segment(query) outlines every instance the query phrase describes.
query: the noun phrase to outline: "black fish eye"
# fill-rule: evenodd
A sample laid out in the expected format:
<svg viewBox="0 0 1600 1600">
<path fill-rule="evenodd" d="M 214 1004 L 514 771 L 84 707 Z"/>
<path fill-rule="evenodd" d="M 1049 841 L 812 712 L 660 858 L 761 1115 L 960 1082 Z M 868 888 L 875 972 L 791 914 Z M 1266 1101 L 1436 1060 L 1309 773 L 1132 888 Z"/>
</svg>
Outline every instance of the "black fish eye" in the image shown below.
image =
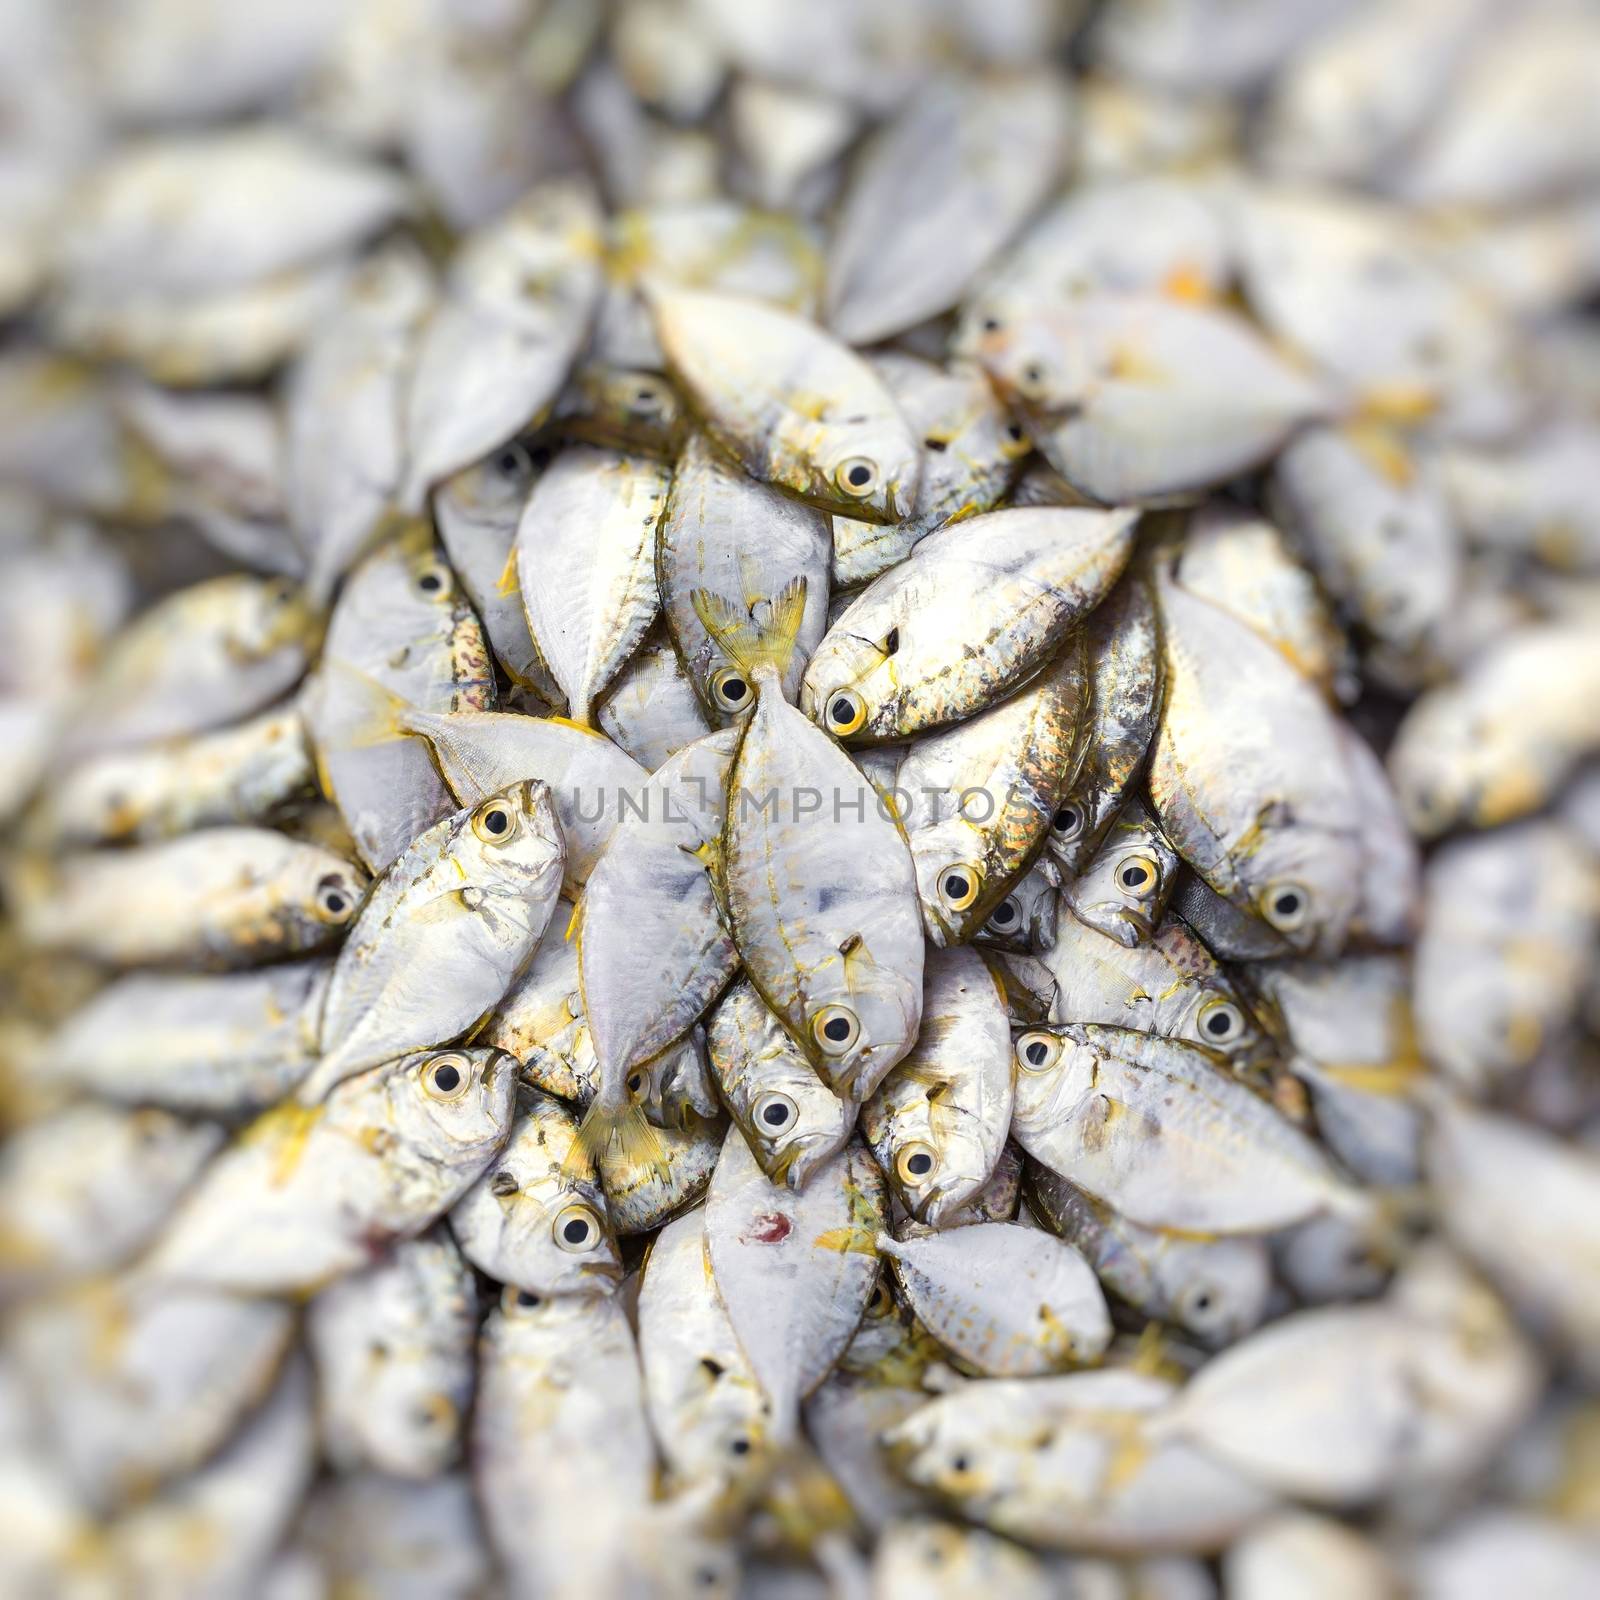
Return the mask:
<svg viewBox="0 0 1600 1600">
<path fill-rule="evenodd" d="M 906 1165 L 907 1171 L 917 1176 L 924 1175 L 931 1170 L 933 1163 L 932 1158 L 925 1153 L 919 1152 L 907 1158 Z"/>
<path fill-rule="evenodd" d="M 1008 926 L 1017 920 L 1018 913 L 1014 901 L 1008 899 L 994 912 L 993 921 L 999 926 Z"/>
<path fill-rule="evenodd" d="M 1121 876 L 1123 884 L 1130 888 L 1139 888 L 1146 882 L 1148 875 L 1147 868 L 1136 864 L 1124 868 Z"/>
<path fill-rule="evenodd" d="M 844 724 L 851 721 L 854 713 L 850 702 L 842 698 L 833 702 L 830 713 L 836 723 Z"/>
<path fill-rule="evenodd" d="M 730 1442 L 729 1449 L 733 1454 L 742 1456 L 748 1454 L 751 1448 L 750 1441 L 741 1435 Z"/>
<path fill-rule="evenodd" d="M 959 874 L 952 874 L 946 877 L 944 885 L 945 890 L 951 899 L 960 899 L 968 893 L 969 887 L 968 880 Z"/>
<path fill-rule="evenodd" d="M 1278 915 L 1288 917 L 1295 915 L 1300 910 L 1300 898 L 1294 891 L 1286 891 L 1275 899 L 1274 908 Z"/>
<path fill-rule="evenodd" d="M 786 1108 L 780 1104 L 775 1103 L 766 1107 L 763 1113 L 763 1120 L 768 1124 L 775 1127 L 784 1124 L 788 1119 L 788 1113 Z"/>
<path fill-rule="evenodd" d="M 450 1093 L 460 1085 L 460 1074 L 458 1069 L 450 1065 L 444 1065 L 437 1069 L 434 1076 L 435 1085 L 441 1092 Z"/>
<path fill-rule="evenodd" d="M 845 1019 L 836 1017 L 829 1020 L 824 1026 L 823 1031 L 826 1037 L 836 1042 L 846 1039 L 850 1031 L 849 1024 Z"/>
<path fill-rule="evenodd" d="M 517 1305 L 526 1308 L 535 1308 L 541 1304 L 541 1297 L 537 1294 L 526 1290 L 517 1292 L 516 1301 Z"/>
<path fill-rule="evenodd" d="M 425 573 L 418 581 L 419 587 L 426 592 L 436 592 L 442 587 L 443 579 L 436 573 Z"/>
<path fill-rule="evenodd" d="M 491 834 L 502 834 L 507 830 L 509 823 L 505 813 L 500 810 L 492 810 L 484 817 L 484 826 Z"/>
<path fill-rule="evenodd" d="M 1000 320 L 994 316 L 984 317 L 981 325 L 984 332 L 995 332 L 999 330 L 1001 326 Z"/>
<path fill-rule="evenodd" d="M 1024 1053 L 1030 1064 L 1037 1066 L 1044 1064 L 1048 1057 L 1048 1047 L 1039 1041 L 1027 1046 Z"/>
<path fill-rule="evenodd" d="M 568 1242 L 576 1244 L 584 1242 L 589 1236 L 590 1228 L 588 1223 L 580 1219 L 575 1219 L 564 1225 L 563 1236 Z"/>
<path fill-rule="evenodd" d="M 848 481 L 855 487 L 862 487 L 871 481 L 871 472 L 865 465 L 857 464 L 849 469 L 847 476 Z"/>
<path fill-rule="evenodd" d="M 1055 829 L 1060 832 L 1070 832 L 1077 826 L 1078 814 L 1073 807 L 1062 807 L 1055 812 L 1052 822 Z"/>
</svg>

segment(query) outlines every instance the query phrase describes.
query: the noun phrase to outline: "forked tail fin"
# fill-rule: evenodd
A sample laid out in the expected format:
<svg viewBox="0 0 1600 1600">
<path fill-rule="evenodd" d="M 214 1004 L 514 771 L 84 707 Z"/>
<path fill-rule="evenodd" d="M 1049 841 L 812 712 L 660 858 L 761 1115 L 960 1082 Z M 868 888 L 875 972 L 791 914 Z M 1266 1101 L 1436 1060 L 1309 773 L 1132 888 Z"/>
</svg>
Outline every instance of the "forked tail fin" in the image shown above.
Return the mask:
<svg viewBox="0 0 1600 1600">
<path fill-rule="evenodd" d="M 692 590 L 690 598 L 694 611 L 712 639 L 754 681 L 767 671 L 781 678 L 792 658 L 804 613 L 807 579 L 797 575 L 772 598 L 760 597 L 742 606 L 706 589 Z"/>
<path fill-rule="evenodd" d="M 618 1108 L 607 1104 L 598 1094 L 586 1111 L 578 1129 L 576 1139 L 562 1164 L 563 1179 L 602 1180 L 607 1167 L 649 1167 L 661 1183 L 669 1180 L 670 1167 L 659 1131 L 650 1123 L 641 1107 L 631 1103 Z"/>
</svg>

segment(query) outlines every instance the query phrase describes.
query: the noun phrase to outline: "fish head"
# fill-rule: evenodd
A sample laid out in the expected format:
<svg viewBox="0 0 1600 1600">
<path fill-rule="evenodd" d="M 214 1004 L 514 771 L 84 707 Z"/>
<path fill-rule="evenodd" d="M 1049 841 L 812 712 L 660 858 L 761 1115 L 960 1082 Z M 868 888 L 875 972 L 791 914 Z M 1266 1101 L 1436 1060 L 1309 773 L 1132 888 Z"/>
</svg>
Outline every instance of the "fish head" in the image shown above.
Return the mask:
<svg viewBox="0 0 1600 1600">
<path fill-rule="evenodd" d="M 287 647 L 311 652 L 320 641 L 326 620 L 324 613 L 298 584 L 289 578 L 261 579 L 241 595 L 241 602 L 228 631 L 228 649 L 241 661 L 259 660 Z"/>
<path fill-rule="evenodd" d="M 960 1390 L 922 1407 L 881 1435 L 880 1443 L 902 1475 L 913 1484 L 969 1509 L 995 1504 L 1019 1488 L 1023 1454 L 996 1438 L 992 1420 L 982 1405 L 975 1404 Z"/>
<path fill-rule="evenodd" d="M 802 1061 L 806 1073 L 788 1073 L 762 1085 L 751 1104 L 748 1118 L 752 1149 L 766 1174 L 775 1182 L 784 1182 L 794 1193 L 802 1191 L 812 1174 L 843 1146 L 856 1122 L 856 1105 L 838 1096 Z"/>
<path fill-rule="evenodd" d="M 565 846 L 548 787 L 541 779 L 527 779 L 513 784 L 481 800 L 459 823 L 451 847 L 458 850 L 470 882 L 500 881 L 512 882 L 525 898 L 555 903 L 565 867 Z"/>
<path fill-rule="evenodd" d="M 511 1125 L 518 1067 L 514 1058 L 496 1049 L 456 1048 L 419 1053 L 400 1062 L 388 1074 L 389 1122 L 403 1142 L 423 1160 L 448 1170 L 480 1168 L 504 1142 Z"/>
<path fill-rule="evenodd" d="M 1035 310 L 1010 316 L 996 306 L 984 320 L 978 344 L 979 361 L 1002 399 L 1026 415 L 1064 420 L 1082 409 L 1092 396 L 1098 380 L 1089 343 L 1077 334 L 1071 322 L 1055 314 Z"/>
<path fill-rule="evenodd" d="M 1025 1148 L 1028 1130 L 1046 1128 L 1067 1121 L 1081 1101 L 1091 1092 L 1099 1067 L 1093 1046 L 1073 1037 L 1070 1026 L 1039 1024 L 1018 1031 L 1013 1040 L 1015 1075 L 1014 1127 Z"/>
<path fill-rule="evenodd" d="M 277 888 L 281 919 L 292 924 L 303 937 L 293 942 L 308 948 L 338 937 L 355 920 L 372 882 L 362 867 L 325 851 L 295 851 L 281 866 Z"/>
<path fill-rule="evenodd" d="M 1269 1253 L 1259 1239 L 1238 1238 L 1198 1243 L 1156 1257 L 1155 1268 L 1158 1284 L 1179 1325 L 1215 1349 L 1230 1344 L 1259 1325 L 1264 1316 L 1273 1283 Z"/>
<path fill-rule="evenodd" d="M 720 1109 L 705 1058 L 703 1032 L 696 1027 L 686 1038 L 633 1069 L 625 1083 L 634 1100 L 658 1126 L 683 1129 L 691 1117 L 714 1118 Z"/>
<path fill-rule="evenodd" d="M 1350 927 L 1361 907 L 1363 853 L 1358 836 L 1291 822 L 1288 826 L 1266 828 L 1252 854 L 1238 865 L 1244 889 L 1243 907 L 1263 919 L 1297 954 L 1329 958 L 1341 953 Z"/>
<path fill-rule="evenodd" d="M 940 948 L 966 944 L 985 925 L 1002 896 L 1004 881 L 989 881 L 980 832 L 957 812 L 911 832 L 910 841 L 925 930 L 930 941 Z"/>
<path fill-rule="evenodd" d="M 368 1402 L 362 1413 L 372 1459 L 387 1472 L 414 1478 L 429 1478 L 447 1469 L 459 1451 L 462 1426 L 470 1400 L 470 1375 L 464 1368 L 451 1372 L 452 1363 L 421 1343 L 412 1343 L 402 1339 L 377 1342 L 370 1358 Z"/>
<path fill-rule="evenodd" d="M 522 440 L 511 440 L 486 457 L 450 477 L 434 490 L 436 511 L 442 521 L 448 520 L 481 529 L 501 532 L 508 546 L 530 492 L 550 457 L 548 449 Z"/>
<path fill-rule="evenodd" d="M 1389 753 L 1388 771 L 1403 813 L 1414 833 L 1429 840 L 1470 819 L 1477 826 L 1496 826 L 1525 808 L 1521 805 L 1500 803 L 1500 795 L 1537 786 L 1516 784 L 1516 752 L 1497 739 L 1482 737 L 1486 730 L 1477 727 L 1465 697 L 1440 687 L 1418 699 L 1402 722 Z"/>
<path fill-rule="evenodd" d="M 826 506 L 847 509 L 857 520 L 893 524 L 912 516 L 923 469 L 921 452 L 903 418 L 897 412 L 884 416 L 849 419 L 826 426 L 826 450 L 809 459 L 813 481 L 809 497 Z"/>
<path fill-rule="evenodd" d="M 867 1098 L 915 1042 L 921 1018 L 921 979 L 879 964 L 862 948 L 810 973 L 804 996 L 806 1006 L 804 1036 L 799 1041 L 816 1067 L 838 1095 L 856 1104 Z"/>
<path fill-rule="evenodd" d="M 819 727 L 844 742 L 865 743 L 897 737 L 894 721 L 900 689 L 892 661 L 901 644 L 900 624 L 895 610 L 885 603 L 847 615 L 824 638 L 807 665 L 800 687 L 798 708 Z"/>
</svg>

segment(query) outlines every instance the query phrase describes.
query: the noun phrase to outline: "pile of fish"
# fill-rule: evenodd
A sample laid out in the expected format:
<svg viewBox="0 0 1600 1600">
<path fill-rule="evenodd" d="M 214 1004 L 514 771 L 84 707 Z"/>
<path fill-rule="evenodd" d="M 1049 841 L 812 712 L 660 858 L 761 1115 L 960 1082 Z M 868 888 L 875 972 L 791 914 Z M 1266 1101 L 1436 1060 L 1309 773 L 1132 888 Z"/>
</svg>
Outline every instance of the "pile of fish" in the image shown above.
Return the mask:
<svg viewBox="0 0 1600 1600">
<path fill-rule="evenodd" d="M 1600 9 L 1554 0 L 6 0 L 0 73 L 0 824 L 0 1590 L 11 1600 L 206 1600 L 1065 1597 L 1092 1600 L 1593 1600 L 1600 1584 Z"/>
</svg>

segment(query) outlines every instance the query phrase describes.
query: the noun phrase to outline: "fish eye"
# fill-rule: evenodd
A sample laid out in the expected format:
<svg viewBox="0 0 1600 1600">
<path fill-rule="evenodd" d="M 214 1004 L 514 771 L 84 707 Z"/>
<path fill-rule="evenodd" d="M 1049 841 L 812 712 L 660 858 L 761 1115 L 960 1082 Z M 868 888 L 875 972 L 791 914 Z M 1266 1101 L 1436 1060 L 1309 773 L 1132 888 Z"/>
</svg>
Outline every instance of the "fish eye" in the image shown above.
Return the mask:
<svg viewBox="0 0 1600 1600">
<path fill-rule="evenodd" d="M 883 641 L 882 648 L 885 656 L 892 656 L 898 652 L 900 641 L 898 625 L 890 629 Z"/>
<path fill-rule="evenodd" d="M 781 1134 L 790 1130 L 798 1120 L 798 1107 L 792 1098 L 780 1092 L 772 1091 L 761 1096 L 755 1103 L 753 1110 L 754 1119 L 763 1133 Z"/>
<path fill-rule="evenodd" d="M 510 805 L 502 799 L 491 799 L 479 807 L 472 815 L 472 828 L 477 837 L 485 843 L 504 843 L 515 830 L 515 816 Z"/>
<path fill-rule="evenodd" d="M 841 1005 L 831 1005 L 822 1008 L 813 1016 L 811 1027 L 813 1036 L 824 1055 L 842 1056 L 855 1046 L 860 1036 L 860 1022 L 853 1012 Z"/>
<path fill-rule="evenodd" d="M 915 1187 L 931 1177 L 940 1164 L 938 1153 L 928 1144 L 919 1142 L 906 1145 L 897 1155 L 895 1161 L 895 1170 L 902 1183 L 910 1187 Z"/>
<path fill-rule="evenodd" d="M 626 1079 L 626 1087 L 630 1095 L 637 1097 L 644 1089 L 646 1080 L 643 1072 L 635 1071 Z"/>
<path fill-rule="evenodd" d="M 344 880 L 335 874 L 320 879 L 315 890 L 313 903 L 316 914 L 323 921 L 332 925 L 338 925 L 348 921 L 353 914 L 357 903 L 356 897 Z"/>
<path fill-rule="evenodd" d="M 1198 1015 L 1198 1025 L 1202 1036 L 1207 1042 L 1221 1045 L 1233 1043 L 1243 1035 L 1247 1021 L 1240 1007 L 1227 1000 L 1213 999 L 1202 1006 Z"/>
<path fill-rule="evenodd" d="M 866 706 L 860 695 L 850 689 L 840 689 L 828 697 L 827 722 L 831 731 L 840 736 L 845 736 L 858 730 L 866 720 Z"/>
<path fill-rule="evenodd" d="M 748 677 L 738 668 L 730 667 L 718 670 L 711 678 L 709 687 L 712 697 L 720 709 L 731 712 L 737 712 L 746 708 L 752 700 L 752 689 Z"/>
<path fill-rule="evenodd" d="M 519 1311 L 537 1309 L 543 1302 L 543 1297 L 535 1292 L 508 1285 L 502 1291 L 501 1306 L 503 1314 L 512 1315 Z"/>
<path fill-rule="evenodd" d="M 864 498 L 870 495 L 879 484 L 880 472 L 876 463 L 865 457 L 849 457 L 840 463 L 834 473 L 834 481 L 842 492 L 854 498 Z"/>
<path fill-rule="evenodd" d="M 1046 1072 L 1057 1063 L 1062 1055 L 1063 1045 L 1061 1039 L 1054 1034 L 1041 1030 L 1031 1030 L 1019 1036 L 1015 1048 L 1016 1059 L 1022 1070 L 1032 1073 Z"/>
<path fill-rule="evenodd" d="M 984 332 L 991 333 L 998 332 L 1002 325 L 1000 319 L 992 315 L 982 318 L 981 327 Z"/>
<path fill-rule="evenodd" d="M 739 1435 L 730 1441 L 728 1447 L 731 1453 L 738 1456 L 748 1455 L 752 1448 L 751 1442 L 747 1436 Z"/>
<path fill-rule="evenodd" d="M 1291 933 L 1303 927 L 1309 918 L 1311 910 L 1311 898 L 1304 886 L 1291 882 L 1280 882 L 1269 885 L 1260 897 L 1259 903 L 1262 914 L 1272 926 L 1282 932 Z"/>
<path fill-rule="evenodd" d="M 656 413 L 661 409 L 662 397 L 660 390 L 652 383 L 642 380 L 638 385 L 633 396 L 633 405 L 636 410 L 649 414 Z"/>
<path fill-rule="evenodd" d="M 996 929 L 1005 930 L 1010 929 L 1019 921 L 1020 911 L 1015 897 L 1011 896 L 1001 903 L 990 917 L 990 925 Z"/>
<path fill-rule="evenodd" d="M 451 587 L 451 577 L 448 569 L 442 563 L 435 561 L 427 564 L 418 573 L 415 580 L 417 590 L 430 597 L 442 596 L 448 593 Z"/>
<path fill-rule="evenodd" d="M 1080 807 L 1068 804 L 1057 808 L 1051 819 L 1051 831 L 1060 839 L 1069 840 L 1075 837 L 1081 832 L 1084 821 L 1084 815 Z"/>
<path fill-rule="evenodd" d="M 503 447 L 496 455 L 493 463 L 495 470 L 504 476 L 512 478 L 519 478 L 532 470 L 532 459 L 527 449 L 522 444 L 512 443 Z"/>
<path fill-rule="evenodd" d="M 938 896 L 947 909 L 956 912 L 966 911 L 976 900 L 981 890 L 982 874 L 975 867 L 965 863 L 955 863 L 942 869 L 939 875 Z"/>
<path fill-rule="evenodd" d="M 1020 424 L 1013 420 L 1002 430 L 1001 445 L 1001 453 L 1007 460 L 1014 460 L 1027 454 L 1031 448 L 1031 441 Z"/>
<path fill-rule="evenodd" d="M 888 1289 L 881 1277 L 875 1283 L 865 1309 L 865 1314 L 870 1317 L 880 1317 L 889 1313 L 893 1308 L 894 1302 Z"/>
<path fill-rule="evenodd" d="M 432 1099 L 449 1102 L 459 1098 L 465 1093 L 470 1077 L 470 1063 L 460 1054 L 445 1054 L 433 1058 L 423 1067 L 422 1082 L 425 1091 Z"/>
<path fill-rule="evenodd" d="M 562 1249 L 570 1253 L 582 1253 L 591 1250 L 602 1240 L 604 1232 L 599 1216 L 587 1205 L 576 1204 L 565 1207 L 556 1217 L 552 1230 L 555 1243 Z"/>
<path fill-rule="evenodd" d="M 1143 899 L 1154 893 L 1159 885 L 1160 877 L 1158 865 L 1152 857 L 1140 854 L 1129 858 L 1117 869 L 1116 880 L 1120 887 L 1137 898 Z"/>
</svg>

